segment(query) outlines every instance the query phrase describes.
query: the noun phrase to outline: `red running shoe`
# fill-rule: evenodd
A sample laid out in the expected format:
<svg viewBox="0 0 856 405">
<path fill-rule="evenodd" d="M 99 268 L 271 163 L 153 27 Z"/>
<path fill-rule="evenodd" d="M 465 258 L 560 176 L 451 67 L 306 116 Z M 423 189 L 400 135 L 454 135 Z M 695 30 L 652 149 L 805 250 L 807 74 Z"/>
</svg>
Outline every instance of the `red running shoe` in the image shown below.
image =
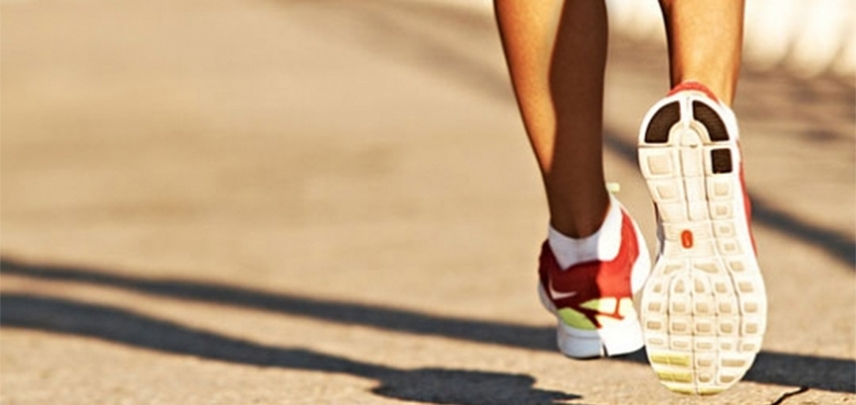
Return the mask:
<svg viewBox="0 0 856 405">
<path fill-rule="evenodd" d="M 641 233 L 635 223 L 614 197 L 610 201 L 621 208 L 621 230 L 612 235 L 602 235 L 600 242 L 620 245 L 616 256 L 606 260 L 590 261 L 574 264 L 566 269 L 560 267 L 548 242 L 544 243 L 540 259 L 539 273 L 540 277 L 539 294 L 542 304 L 558 318 L 557 340 L 560 351 L 571 358 L 581 359 L 620 355 L 634 352 L 643 346 L 642 333 L 632 297 L 641 289 L 650 271 L 650 258 Z"/>
<path fill-rule="evenodd" d="M 737 123 L 732 110 L 717 101 L 711 90 L 696 82 L 687 82 L 678 86 L 666 97 L 655 104 L 645 117 L 639 136 L 639 163 L 656 208 L 660 246 L 655 266 L 643 292 L 641 318 L 649 360 L 660 381 L 672 391 L 693 394 L 712 394 L 720 392 L 735 384 L 747 372 L 760 348 L 766 323 L 766 294 L 756 255 L 750 224 L 750 207 L 744 184 Z"/>
</svg>

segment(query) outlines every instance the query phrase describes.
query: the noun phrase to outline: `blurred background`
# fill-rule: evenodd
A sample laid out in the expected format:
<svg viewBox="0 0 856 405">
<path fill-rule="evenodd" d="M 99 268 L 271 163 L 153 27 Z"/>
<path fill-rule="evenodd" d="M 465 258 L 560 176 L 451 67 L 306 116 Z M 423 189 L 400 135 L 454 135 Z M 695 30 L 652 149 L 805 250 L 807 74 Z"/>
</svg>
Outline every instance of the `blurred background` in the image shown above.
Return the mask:
<svg viewBox="0 0 856 405">
<path fill-rule="evenodd" d="M 795 75 L 807 78 L 829 73 L 852 78 L 856 69 L 856 35 L 853 28 L 856 24 L 856 2 L 849 0 L 746 0 L 744 63 L 751 69 L 761 71 L 784 69 Z M 658 3 L 654 1 L 634 1 L 607 0 L 611 28 L 616 32 L 633 40 L 665 45 L 665 33 Z M 489 0 L 438 0 L 444 4 L 487 13 L 491 12 L 492 4 Z"/>
<path fill-rule="evenodd" d="M 800 77 L 808 78 L 828 73 L 852 78 L 856 69 L 856 2 L 849 0 L 822 0 L 818 1 L 796 0 L 747 0 L 746 4 L 745 27 L 745 62 L 748 68 L 759 71 L 769 71 L 781 67 L 789 72 Z M 610 0 L 608 5 L 614 18 L 616 30 L 635 39 L 662 43 L 664 36 L 659 9 L 656 2 L 624 2 Z"/>
<path fill-rule="evenodd" d="M 553 319 L 539 307 L 535 293 L 535 263 L 547 222 L 543 191 L 510 88 L 490 2 L 477 0 L 0 0 L 0 322 L 0 401 L 11 404 L 202 403 L 686 404 L 699 401 L 673 395 L 659 387 L 643 356 L 584 363 L 568 361 L 555 353 Z M 856 0 L 747 0 L 745 64 L 736 99 L 756 234 L 770 301 L 769 331 L 755 367 L 735 389 L 702 403 L 844 403 L 856 399 L 856 282 L 856 75 L 854 67 Z M 655 245 L 653 212 L 635 160 L 635 137 L 644 112 L 668 90 L 668 68 L 657 2 L 609 1 L 611 36 L 606 93 L 606 161 L 609 180 L 621 183 L 620 199 L 638 219 L 653 251 Z"/>
</svg>

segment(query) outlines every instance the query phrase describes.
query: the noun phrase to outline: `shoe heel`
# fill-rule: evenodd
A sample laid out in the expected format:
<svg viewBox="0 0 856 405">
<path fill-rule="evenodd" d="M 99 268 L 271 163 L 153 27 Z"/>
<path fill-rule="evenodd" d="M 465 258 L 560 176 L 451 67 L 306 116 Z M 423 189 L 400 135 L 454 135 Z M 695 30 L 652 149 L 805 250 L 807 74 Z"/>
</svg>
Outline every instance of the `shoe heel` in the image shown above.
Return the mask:
<svg viewBox="0 0 856 405">
<path fill-rule="evenodd" d="M 603 357 L 610 357 L 624 355 L 638 351 L 644 346 L 644 342 L 640 325 L 635 313 L 623 320 L 619 323 L 597 331 L 584 331 L 571 328 L 560 321 L 557 330 L 557 341 L 560 351 L 567 356 L 576 359 L 587 359 Z"/>
<path fill-rule="evenodd" d="M 557 327 L 557 345 L 561 352 L 568 357 L 576 359 L 589 359 L 622 355 L 634 352 L 642 348 L 644 343 L 641 327 L 638 320 L 638 315 L 634 310 L 625 314 L 624 319 L 599 330 L 582 330 L 568 326 L 559 319 Z M 543 288 L 539 283 L 538 292 L 541 303 L 547 310 L 556 315 L 555 308 L 546 296 Z M 648 266 L 650 262 L 646 260 L 643 265 Z"/>
</svg>

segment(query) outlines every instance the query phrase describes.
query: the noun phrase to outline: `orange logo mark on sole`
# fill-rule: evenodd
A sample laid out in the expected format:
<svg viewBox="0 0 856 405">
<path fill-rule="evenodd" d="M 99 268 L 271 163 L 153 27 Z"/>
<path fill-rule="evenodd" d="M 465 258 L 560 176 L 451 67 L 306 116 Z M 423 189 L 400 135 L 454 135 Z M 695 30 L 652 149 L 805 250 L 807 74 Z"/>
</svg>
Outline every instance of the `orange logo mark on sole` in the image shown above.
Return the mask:
<svg viewBox="0 0 856 405">
<path fill-rule="evenodd" d="M 692 247 L 693 247 L 694 243 L 693 234 L 690 230 L 684 230 L 681 234 L 681 242 L 683 247 L 688 249 Z"/>
</svg>

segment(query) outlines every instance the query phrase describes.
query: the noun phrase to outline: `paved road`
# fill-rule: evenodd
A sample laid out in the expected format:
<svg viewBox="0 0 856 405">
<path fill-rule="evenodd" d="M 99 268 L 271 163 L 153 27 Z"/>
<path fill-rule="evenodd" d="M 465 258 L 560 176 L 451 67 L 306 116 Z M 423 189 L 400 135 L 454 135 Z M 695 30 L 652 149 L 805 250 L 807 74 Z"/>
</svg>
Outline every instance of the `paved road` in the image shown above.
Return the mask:
<svg viewBox="0 0 856 405">
<path fill-rule="evenodd" d="M 659 386 L 641 354 L 618 360 L 570 361 L 555 352 L 550 316 L 540 309 L 534 292 L 536 256 L 547 219 L 538 176 L 513 102 L 493 21 L 482 13 L 417 1 L 175 0 L 3 0 L 2 8 L 2 183 L 1 399 L 4 404 L 403 404 L 831 404 L 856 402 L 854 244 L 856 185 L 855 83 L 827 77 L 804 82 L 781 73 L 744 73 L 736 107 L 742 123 L 749 188 L 755 202 L 755 226 L 772 309 L 764 349 L 745 381 L 723 395 L 702 399 L 674 395 Z M 644 110 L 667 88 L 663 50 L 614 38 L 606 93 L 609 179 L 622 182 L 621 199 L 638 217 L 650 242 L 654 240 L 652 209 L 634 162 L 634 133 Z"/>
</svg>

